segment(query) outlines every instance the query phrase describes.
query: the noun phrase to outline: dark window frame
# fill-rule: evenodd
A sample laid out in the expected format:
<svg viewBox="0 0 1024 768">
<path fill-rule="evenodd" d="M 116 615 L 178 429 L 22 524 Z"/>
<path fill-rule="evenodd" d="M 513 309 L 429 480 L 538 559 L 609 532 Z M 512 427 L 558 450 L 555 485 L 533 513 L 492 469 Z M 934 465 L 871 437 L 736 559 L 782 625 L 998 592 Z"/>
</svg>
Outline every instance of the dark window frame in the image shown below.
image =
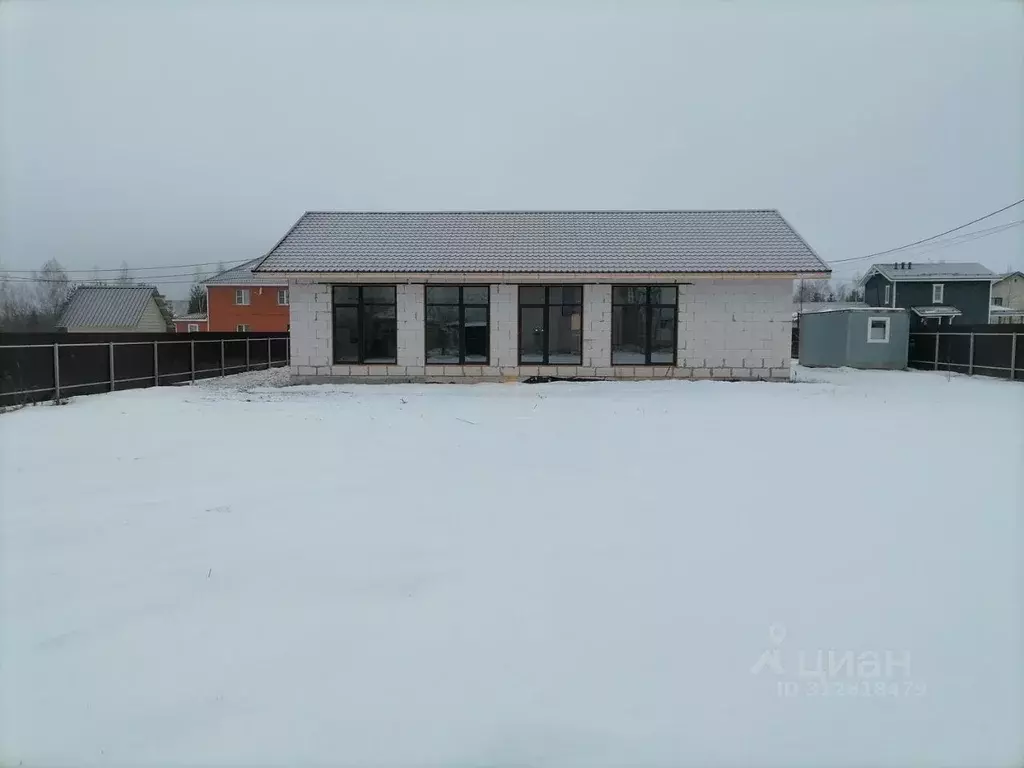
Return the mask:
<svg viewBox="0 0 1024 768">
<path fill-rule="evenodd" d="M 428 366 L 455 365 L 490 366 L 491 356 L 491 315 L 490 311 L 491 295 L 490 285 L 471 285 L 429 284 L 424 286 L 424 363 Z M 431 362 L 428 358 L 428 342 L 426 330 L 427 314 L 427 308 L 432 307 L 457 307 L 459 311 L 459 362 Z M 471 309 L 484 309 L 486 318 L 485 322 L 487 342 L 486 347 L 486 358 L 484 362 L 471 361 L 466 363 L 465 311 L 467 307 Z M 430 288 L 457 288 L 459 292 L 458 302 L 431 302 L 426 298 Z M 487 298 L 486 303 L 474 303 L 466 304 L 464 294 L 466 288 L 476 289 L 484 287 L 487 291 Z"/>
<path fill-rule="evenodd" d="M 331 285 L 331 334 L 332 360 L 334 365 L 397 365 L 397 284 L 352 284 L 344 283 Z M 374 359 L 371 363 L 366 361 L 364 339 L 364 310 L 366 306 L 390 306 L 395 308 L 395 344 L 396 352 L 395 357 L 389 360 Z M 340 307 L 356 309 L 357 348 L 358 352 L 356 359 L 339 359 L 336 346 L 337 316 L 337 310 Z M 391 288 L 395 294 L 392 302 L 371 301 L 367 303 L 364 299 L 364 292 L 365 288 Z M 358 293 L 356 302 L 338 302 L 335 298 L 335 288 L 352 288 L 357 289 Z"/>
<path fill-rule="evenodd" d="M 677 284 L 663 284 L 623 285 L 612 285 L 611 305 L 612 309 L 611 326 L 611 338 L 609 347 L 611 366 L 667 366 L 676 367 L 678 360 L 678 296 L 679 292 Z M 632 306 L 642 306 L 646 308 L 645 346 L 644 353 L 645 363 L 615 363 L 615 332 L 615 307 L 630 307 Z M 654 314 L 653 310 L 673 309 L 672 336 L 672 362 L 651 362 L 653 334 L 652 329 Z M 644 304 L 640 304 L 628 302 L 615 302 L 615 288 L 644 288 L 646 296 Z M 662 289 L 670 289 L 675 300 L 670 304 L 651 301 L 652 289 Z"/>
<path fill-rule="evenodd" d="M 517 333 L 517 358 L 519 366 L 548 366 L 552 365 L 573 366 L 583 366 L 583 353 L 582 332 L 584 325 L 584 310 L 585 300 L 583 284 L 575 283 L 557 284 L 522 284 L 518 286 Z M 550 312 L 553 307 L 561 307 L 563 316 L 566 316 L 564 307 L 579 307 L 581 340 L 579 358 L 578 362 L 550 362 Z M 543 309 L 543 361 L 526 361 L 522 360 L 523 350 L 523 309 Z M 578 288 L 580 292 L 580 303 L 551 303 L 551 288 L 561 289 L 568 288 Z M 522 290 L 524 288 L 544 288 L 544 303 L 524 302 L 522 298 Z"/>
</svg>

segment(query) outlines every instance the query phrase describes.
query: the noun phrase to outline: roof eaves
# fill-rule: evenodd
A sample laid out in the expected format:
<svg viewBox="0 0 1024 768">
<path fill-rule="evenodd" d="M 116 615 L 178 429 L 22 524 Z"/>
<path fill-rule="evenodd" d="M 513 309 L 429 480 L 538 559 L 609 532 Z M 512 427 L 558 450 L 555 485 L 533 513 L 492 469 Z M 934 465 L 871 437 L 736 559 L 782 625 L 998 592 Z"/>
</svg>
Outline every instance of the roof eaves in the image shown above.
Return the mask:
<svg viewBox="0 0 1024 768">
<path fill-rule="evenodd" d="M 302 221 L 312 214 L 317 213 L 313 211 L 306 211 L 299 217 L 287 231 L 263 256 L 258 259 L 258 263 L 253 266 L 251 272 L 259 272 L 264 261 L 292 234 Z"/>
<path fill-rule="evenodd" d="M 830 275 L 832 271 L 831 268 L 809 244 L 790 222 L 784 217 L 778 209 L 771 210 L 783 221 L 793 234 L 822 265 Z"/>
</svg>

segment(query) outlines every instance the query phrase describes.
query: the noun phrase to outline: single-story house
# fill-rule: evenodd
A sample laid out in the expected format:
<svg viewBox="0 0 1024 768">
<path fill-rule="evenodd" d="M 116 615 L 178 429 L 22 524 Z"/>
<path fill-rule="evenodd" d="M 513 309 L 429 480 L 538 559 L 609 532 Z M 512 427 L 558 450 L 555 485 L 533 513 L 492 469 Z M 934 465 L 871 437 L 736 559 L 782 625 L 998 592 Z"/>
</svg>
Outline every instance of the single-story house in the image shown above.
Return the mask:
<svg viewBox="0 0 1024 768">
<path fill-rule="evenodd" d="M 114 332 L 168 332 L 174 329 L 169 308 L 155 287 L 147 285 L 88 285 L 76 287 L 65 304 L 56 327 L 71 332 L 93 333 Z"/>
<path fill-rule="evenodd" d="M 867 369 L 904 369 L 908 364 L 910 320 L 907 309 L 848 304 L 844 306 L 822 307 L 802 312 L 800 316 L 800 364 L 805 366 L 848 367 Z"/>
<path fill-rule="evenodd" d="M 291 373 L 297 381 L 354 379 L 382 381 L 514 380 L 533 377 L 789 379 L 793 280 L 829 276 L 829 268 L 776 210 L 700 211 L 312 212 L 304 214 L 254 269 L 255 274 L 273 275 L 287 282 L 290 292 Z"/>
<path fill-rule="evenodd" d="M 197 312 L 174 317 L 173 320 L 176 332 L 182 333 L 191 332 L 205 332 L 209 330 L 208 314 L 204 312 Z"/>
</svg>

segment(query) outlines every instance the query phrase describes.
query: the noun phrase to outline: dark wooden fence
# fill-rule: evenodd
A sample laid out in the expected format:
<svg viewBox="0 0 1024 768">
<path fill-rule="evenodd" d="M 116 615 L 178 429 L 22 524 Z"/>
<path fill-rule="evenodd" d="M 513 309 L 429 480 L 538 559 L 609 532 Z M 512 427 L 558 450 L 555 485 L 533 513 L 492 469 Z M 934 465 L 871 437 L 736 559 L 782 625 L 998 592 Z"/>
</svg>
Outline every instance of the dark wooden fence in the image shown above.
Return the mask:
<svg viewBox="0 0 1024 768">
<path fill-rule="evenodd" d="M 1011 379 L 1024 380 L 1024 325 L 993 325 L 952 326 L 940 332 L 911 332 L 909 342 L 909 366 L 915 368 L 958 372 L 970 375 L 983 375 Z"/>
<path fill-rule="evenodd" d="M 33 333 L 0 333 L 0 406 L 126 389 L 176 384 L 249 370 L 288 365 L 289 342 L 287 333 L 246 333 L 119 333 L 107 334 Z"/>
</svg>

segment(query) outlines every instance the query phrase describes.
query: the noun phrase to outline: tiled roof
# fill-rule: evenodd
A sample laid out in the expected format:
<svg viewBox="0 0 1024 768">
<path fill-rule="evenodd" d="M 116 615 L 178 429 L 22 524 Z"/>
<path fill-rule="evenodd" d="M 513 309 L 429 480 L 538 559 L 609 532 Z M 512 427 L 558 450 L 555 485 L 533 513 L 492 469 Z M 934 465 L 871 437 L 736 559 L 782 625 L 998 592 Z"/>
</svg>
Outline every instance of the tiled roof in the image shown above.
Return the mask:
<svg viewBox="0 0 1024 768">
<path fill-rule="evenodd" d="M 287 283 L 282 278 L 271 275 L 254 274 L 251 270 L 263 258 L 262 256 L 224 271 L 204 281 L 204 285 L 248 285 L 252 284 L 273 285 L 284 285 Z"/>
<path fill-rule="evenodd" d="M 71 295 L 62 312 L 58 326 L 66 328 L 85 327 L 118 327 L 133 328 L 138 324 L 150 303 L 158 294 L 156 287 L 145 285 L 79 286 Z"/>
<path fill-rule="evenodd" d="M 185 314 L 172 318 L 177 322 L 205 322 L 209 319 L 207 313 L 203 312 L 199 312 L 197 313 Z"/>
<path fill-rule="evenodd" d="M 257 272 L 620 272 L 776 272 L 827 273 L 829 269 L 776 210 L 736 210 L 730 211 L 400 212 L 311 212 L 304 214 L 257 267 Z"/>
<path fill-rule="evenodd" d="M 930 280 L 941 279 L 952 280 L 975 279 L 979 280 L 994 279 L 998 276 L 980 263 L 944 263 L 898 262 L 901 266 L 896 268 L 893 263 L 882 263 L 874 264 L 868 274 L 873 270 L 881 274 L 890 281 L 916 280 Z"/>
</svg>

